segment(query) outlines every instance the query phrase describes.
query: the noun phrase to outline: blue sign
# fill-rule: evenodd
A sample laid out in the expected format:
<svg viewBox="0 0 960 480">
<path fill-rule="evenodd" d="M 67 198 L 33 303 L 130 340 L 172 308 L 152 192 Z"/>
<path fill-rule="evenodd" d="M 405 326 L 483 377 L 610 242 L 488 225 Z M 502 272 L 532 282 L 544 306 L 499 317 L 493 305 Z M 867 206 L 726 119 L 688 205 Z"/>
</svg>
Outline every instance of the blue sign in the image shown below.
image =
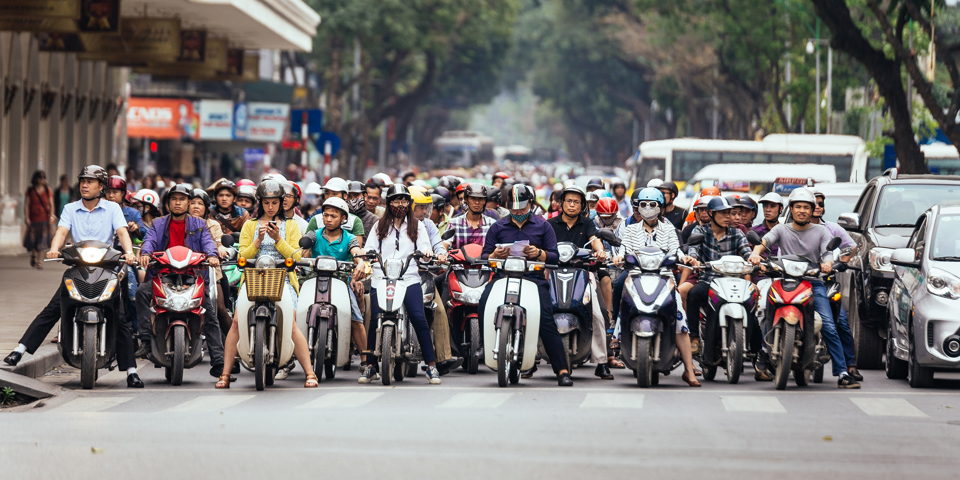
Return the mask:
<svg viewBox="0 0 960 480">
<path fill-rule="evenodd" d="M 302 117 L 304 112 L 307 113 L 308 135 L 318 134 L 322 133 L 323 113 L 320 109 L 315 109 L 305 110 L 299 109 L 290 110 L 290 133 L 299 136 L 302 129 Z"/>
<path fill-rule="evenodd" d="M 315 145 L 318 151 L 322 154 L 326 151 L 324 149 L 327 142 L 331 143 L 331 155 L 337 154 L 341 147 L 341 140 L 334 132 L 322 132 L 318 140 L 316 140 Z"/>
<path fill-rule="evenodd" d="M 254 170 L 257 163 L 262 163 L 265 155 L 265 151 L 260 148 L 245 148 L 244 151 L 244 158 L 245 166 L 247 170 Z"/>
<path fill-rule="evenodd" d="M 773 187 L 774 193 L 781 194 L 788 194 L 797 188 L 801 187 L 803 185 L 793 184 L 785 184 L 775 183 Z"/>
<path fill-rule="evenodd" d="M 246 140 L 248 137 L 248 105 L 242 102 L 234 103 L 233 124 L 233 139 L 238 140 Z"/>
</svg>

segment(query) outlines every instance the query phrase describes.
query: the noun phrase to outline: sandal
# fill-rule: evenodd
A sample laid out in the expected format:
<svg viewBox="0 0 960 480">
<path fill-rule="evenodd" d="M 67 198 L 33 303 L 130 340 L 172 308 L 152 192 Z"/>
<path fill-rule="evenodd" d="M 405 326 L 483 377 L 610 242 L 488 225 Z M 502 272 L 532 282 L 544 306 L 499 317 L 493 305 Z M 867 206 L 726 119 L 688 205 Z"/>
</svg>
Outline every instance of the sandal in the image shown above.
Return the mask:
<svg viewBox="0 0 960 480">
<path fill-rule="evenodd" d="M 306 375 L 306 380 L 304 388 L 317 388 L 319 385 L 319 381 L 317 375 L 312 373 Z"/>
<path fill-rule="evenodd" d="M 682 379 L 691 387 L 701 387 L 701 383 L 697 380 L 695 375 L 694 375 L 690 378 L 688 378 L 688 373 L 692 373 L 691 372 L 685 371 L 682 376 Z"/>
<path fill-rule="evenodd" d="M 217 384 L 216 382 L 215 388 L 220 389 L 229 389 L 231 380 L 229 372 L 225 374 L 222 374 L 219 378 Z"/>
<path fill-rule="evenodd" d="M 619 359 L 615 357 L 610 357 L 608 360 L 608 364 L 609 368 L 614 368 L 621 369 L 625 368 L 625 364 Z"/>
</svg>

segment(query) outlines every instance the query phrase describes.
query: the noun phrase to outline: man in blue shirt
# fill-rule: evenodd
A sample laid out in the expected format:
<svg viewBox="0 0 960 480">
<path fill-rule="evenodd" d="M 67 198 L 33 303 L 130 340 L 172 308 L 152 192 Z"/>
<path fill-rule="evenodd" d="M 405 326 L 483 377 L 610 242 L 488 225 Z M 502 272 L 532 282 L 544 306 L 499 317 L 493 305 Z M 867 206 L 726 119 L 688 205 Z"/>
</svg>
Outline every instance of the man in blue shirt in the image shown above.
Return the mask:
<svg viewBox="0 0 960 480">
<path fill-rule="evenodd" d="M 506 259 L 509 255 L 511 249 L 497 247 L 497 244 L 511 244 L 524 239 L 530 243 L 523 248 L 522 253 L 528 260 L 556 264 L 559 257 L 556 237 L 553 227 L 542 218 L 531 214 L 533 196 L 524 185 L 514 185 L 509 192 L 507 200 L 507 207 L 510 211 L 510 216 L 500 220 L 490 227 L 484 243 L 483 258 Z M 539 333 L 554 370 L 558 376 L 558 385 L 563 386 L 572 386 L 562 340 L 553 317 L 552 303 L 547 282 L 542 273 L 529 273 L 525 277 L 538 285 L 541 315 Z M 479 302 L 479 311 L 484 313 L 487 300 L 494 282 L 489 282 Z"/>
<path fill-rule="evenodd" d="M 50 250 L 46 255 L 49 260 L 59 258 L 61 249 L 69 233 L 76 242 L 92 240 L 112 244 L 115 234 L 124 252 L 124 260 L 131 266 L 135 261 L 126 221 L 119 206 L 112 202 L 100 200 L 107 181 L 107 173 L 102 167 L 91 165 L 83 168 L 78 176 L 81 200 L 69 204 L 64 207 Z M 17 348 L 3 360 L 14 367 L 20 360 L 24 352 L 34 353 L 60 319 L 61 309 L 60 303 L 62 283 L 48 304 L 34 320 L 21 339 Z M 137 374 L 131 323 L 121 314 L 117 320 L 118 326 L 116 344 L 118 367 L 128 372 L 127 381 L 128 387 L 143 388 L 143 383 Z"/>
</svg>

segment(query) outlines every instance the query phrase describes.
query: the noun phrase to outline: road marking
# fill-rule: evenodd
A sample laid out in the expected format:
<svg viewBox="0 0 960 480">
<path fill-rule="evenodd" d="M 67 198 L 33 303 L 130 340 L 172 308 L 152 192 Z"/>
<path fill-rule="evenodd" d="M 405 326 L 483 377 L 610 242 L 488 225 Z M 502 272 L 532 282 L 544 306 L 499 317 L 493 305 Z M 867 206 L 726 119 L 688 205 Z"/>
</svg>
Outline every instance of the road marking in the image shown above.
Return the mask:
<svg viewBox="0 0 960 480">
<path fill-rule="evenodd" d="M 52 410 L 53 412 L 62 413 L 86 413 L 97 412 L 117 406 L 129 401 L 132 397 L 84 397 L 72 400 Z"/>
<path fill-rule="evenodd" d="M 337 392 L 333 393 L 328 393 L 297 408 L 317 409 L 356 408 L 369 403 L 383 395 L 383 392 Z"/>
<path fill-rule="evenodd" d="M 729 412 L 749 412 L 772 413 L 786 413 L 785 409 L 776 397 L 770 396 L 730 396 L 726 397 L 721 397 L 724 407 Z"/>
<path fill-rule="evenodd" d="M 436 407 L 437 408 L 464 409 L 490 409 L 497 408 L 507 401 L 513 395 L 510 393 L 459 393 Z"/>
<path fill-rule="evenodd" d="M 206 395 L 200 396 L 165 410 L 168 412 L 182 412 L 203 411 L 222 410 L 248 400 L 255 397 L 253 395 Z"/>
<path fill-rule="evenodd" d="M 592 408 L 609 409 L 641 409 L 643 405 L 644 395 L 640 394 L 598 393 L 588 393 L 581 404 L 579 408 L 584 409 Z"/>
<path fill-rule="evenodd" d="M 925 413 L 915 407 L 906 400 L 899 398 L 851 398 L 850 400 L 869 416 L 888 416 L 911 417 L 928 417 Z"/>
</svg>

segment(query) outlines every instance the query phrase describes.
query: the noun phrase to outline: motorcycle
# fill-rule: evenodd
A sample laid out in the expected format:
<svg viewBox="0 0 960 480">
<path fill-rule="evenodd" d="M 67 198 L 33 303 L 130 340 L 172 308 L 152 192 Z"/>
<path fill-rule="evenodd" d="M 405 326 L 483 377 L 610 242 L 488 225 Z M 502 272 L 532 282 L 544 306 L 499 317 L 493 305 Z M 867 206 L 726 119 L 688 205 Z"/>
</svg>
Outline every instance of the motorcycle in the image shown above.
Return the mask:
<svg viewBox="0 0 960 480">
<path fill-rule="evenodd" d="M 203 358 L 201 329 L 203 325 L 205 310 L 202 306 L 203 297 L 209 290 L 207 280 L 199 273 L 199 269 L 208 268 L 207 256 L 182 246 L 176 246 L 163 251 L 153 253 L 149 268 L 157 271 L 152 279 L 153 301 L 151 307 L 153 313 L 151 351 L 149 361 L 165 367 L 165 377 L 174 386 L 182 384 L 184 368 L 191 368 L 201 362 Z"/>
<path fill-rule="evenodd" d="M 537 284 L 523 276 L 529 272 L 544 272 L 547 267 L 545 263 L 530 261 L 524 258 L 511 256 L 505 259 L 489 259 L 488 263 L 493 270 L 502 272 L 502 277 L 493 282 L 483 314 L 483 331 L 484 359 L 486 366 L 498 372 L 498 386 L 503 387 L 519 383 L 520 371 L 531 369 L 536 362 L 540 323 L 540 298 Z"/>
<path fill-rule="evenodd" d="M 454 330 L 454 341 L 460 344 L 460 350 L 464 357 L 464 367 L 470 375 L 477 373 L 481 355 L 482 341 L 478 307 L 483 291 L 492 278 L 492 272 L 487 263 L 481 260 L 482 246 L 475 244 L 469 244 L 460 249 L 450 251 L 451 266 L 447 277 L 450 299 L 447 304 L 450 319 L 460 318 L 459 330 Z"/>
<path fill-rule="evenodd" d="M 292 299 L 284 295 L 287 275 L 294 270 L 296 263 L 291 257 L 279 265 L 272 257 L 264 256 L 257 259 L 253 267 L 248 269 L 248 260 L 242 257 L 237 259 L 237 264 L 243 271 L 243 285 L 238 294 L 236 305 L 239 327 L 238 355 L 244 368 L 255 373 L 255 388 L 259 391 L 273 384 L 277 371 L 280 367 L 288 364 L 293 357 L 293 348 L 292 331 L 296 323 L 296 314 Z M 226 234 L 221 241 L 224 246 L 233 246 L 233 237 Z"/>
<path fill-rule="evenodd" d="M 705 303 L 700 312 L 701 319 L 716 318 L 717 323 L 708 322 L 709 327 L 700 329 L 704 332 L 704 343 L 705 349 L 701 361 L 704 380 L 714 380 L 719 365 L 724 365 L 728 382 L 736 385 L 742 372 L 747 338 L 745 334 L 749 318 L 749 313 L 756 307 L 758 296 L 757 286 L 742 277 L 753 272 L 754 266 L 739 256 L 728 255 L 707 263 L 704 268 L 709 268 L 719 275 L 710 282 L 708 295 L 709 301 Z M 719 326 L 719 336 L 714 328 Z M 714 354 L 718 348 L 720 355 Z"/>
<path fill-rule="evenodd" d="M 384 259 L 375 251 L 371 250 L 361 258 L 367 258 L 380 264 L 383 272 L 383 278 L 372 278 L 372 287 L 377 293 L 377 300 L 380 311 L 379 316 L 375 319 L 377 323 L 376 343 L 373 355 L 381 360 L 380 370 L 382 384 L 387 386 L 391 385 L 391 377 L 398 382 L 411 372 L 415 374 L 417 365 L 423 360 L 422 350 L 409 317 L 403 304 L 408 285 L 402 277 L 411 262 L 418 260 L 424 255 L 416 251 L 405 259 Z"/>
<path fill-rule="evenodd" d="M 331 256 L 319 257 L 299 260 L 296 264 L 312 271 L 316 275 L 304 281 L 300 288 L 300 299 L 297 306 L 296 316 L 298 326 L 305 335 L 310 351 L 311 360 L 319 381 L 322 371 L 328 380 L 335 378 L 336 370 L 345 366 L 350 361 L 351 319 L 351 308 L 349 285 L 335 274 L 339 272 L 351 273 L 356 265 L 352 262 L 342 262 Z M 311 250 L 315 242 L 314 237 L 305 236 L 300 239 L 299 245 L 302 249 Z"/>
<path fill-rule="evenodd" d="M 116 354 L 117 316 L 120 311 L 120 285 L 125 271 L 121 253 L 109 244 L 97 241 L 81 241 L 63 248 L 59 258 L 50 261 L 61 261 L 69 267 L 63 274 L 61 293 L 61 320 L 59 324 L 58 349 L 65 362 L 80 370 L 80 381 L 82 389 L 93 389 L 98 375 L 98 370 L 107 366 Z"/>
<path fill-rule="evenodd" d="M 600 301 L 590 279 L 590 272 L 595 272 L 603 265 L 594 258 L 591 251 L 568 242 L 564 242 L 557 245 L 559 256 L 558 265 L 549 272 L 549 287 L 557 329 L 562 337 L 566 355 L 567 365 L 571 368 L 586 361 L 591 353 L 591 343 L 594 331 L 593 316 L 593 302 Z M 547 357 L 546 352 L 540 344 L 540 356 Z"/>
</svg>

